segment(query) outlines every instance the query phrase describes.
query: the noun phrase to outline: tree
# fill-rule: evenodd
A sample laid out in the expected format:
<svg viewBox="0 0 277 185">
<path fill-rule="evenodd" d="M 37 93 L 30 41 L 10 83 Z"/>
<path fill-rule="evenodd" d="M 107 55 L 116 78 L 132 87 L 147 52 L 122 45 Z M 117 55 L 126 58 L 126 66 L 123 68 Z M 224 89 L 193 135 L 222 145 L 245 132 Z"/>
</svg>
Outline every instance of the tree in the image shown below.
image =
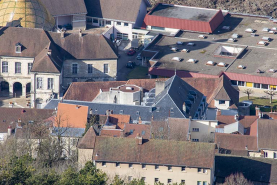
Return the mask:
<svg viewBox="0 0 277 185">
<path fill-rule="evenodd" d="M 249 181 L 244 177 L 242 173 L 235 173 L 237 174 L 232 174 L 229 176 L 225 178 L 225 182 L 224 185 L 253 185 L 253 183 Z"/>
<path fill-rule="evenodd" d="M 95 167 L 91 161 L 90 161 L 86 163 L 84 168 L 80 170 L 80 176 L 79 174 L 80 183 L 84 185 L 91 185 L 89 184 L 97 185 L 101 185 L 106 183 L 107 179 L 107 175 L 103 172 Z"/>
<path fill-rule="evenodd" d="M 247 94 L 248 99 L 249 101 L 250 95 L 251 94 L 253 93 L 253 90 L 249 89 L 246 89 L 242 92 L 246 94 Z"/>
<path fill-rule="evenodd" d="M 269 94 L 270 100 L 270 105 L 272 102 L 273 95 L 274 97 L 277 93 L 276 91 L 270 90 L 266 90 L 268 91 L 264 91 L 268 96 Z"/>
<path fill-rule="evenodd" d="M 52 169 L 51 171 L 47 171 L 38 173 L 31 176 L 31 177 L 26 180 L 26 184 L 31 185 L 35 184 L 44 185 L 53 185 L 59 181 L 60 177 L 61 176 L 54 171 Z"/>
</svg>

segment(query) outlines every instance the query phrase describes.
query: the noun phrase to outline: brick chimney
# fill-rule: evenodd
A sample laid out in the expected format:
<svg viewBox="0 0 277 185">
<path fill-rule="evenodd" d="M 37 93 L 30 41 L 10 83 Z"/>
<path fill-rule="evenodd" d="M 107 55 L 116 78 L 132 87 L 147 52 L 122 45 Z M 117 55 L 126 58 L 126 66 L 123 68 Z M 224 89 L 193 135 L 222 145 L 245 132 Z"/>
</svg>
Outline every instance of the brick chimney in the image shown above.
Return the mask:
<svg viewBox="0 0 277 185">
<path fill-rule="evenodd" d="M 157 80 L 156 80 L 155 85 L 155 96 L 156 96 L 162 92 L 165 88 L 165 81 Z"/>
<path fill-rule="evenodd" d="M 61 32 L 61 38 L 64 38 L 65 36 L 65 31 L 63 29 Z"/>
<path fill-rule="evenodd" d="M 136 139 L 136 143 L 139 145 L 142 145 L 143 144 L 142 140 L 143 140 L 142 136 L 138 133 L 135 139 Z"/>
<path fill-rule="evenodd" d="M 140 115 L 139 117 L 138 122 L 140 124 L 142 124 L 142 120 Z"/>
<path fill-rule="evenodd" d="M 12 130 L 11 126 L 8 126 L 8 128 L 7 135 L 10 136 L 11 136 Z"/>
<path fill-rule="evenodd" d="M 216 116 L 220 116 L 221 114 L 221 110 L 219 109 L 217 109 Z"/>
<path fill-rule="evenodd" d="M 256 109 L 256 116 L 259 116 L 259 119 L 261 117 L 260 108 L 256 106 L 255 111 Z"/>
</svg>

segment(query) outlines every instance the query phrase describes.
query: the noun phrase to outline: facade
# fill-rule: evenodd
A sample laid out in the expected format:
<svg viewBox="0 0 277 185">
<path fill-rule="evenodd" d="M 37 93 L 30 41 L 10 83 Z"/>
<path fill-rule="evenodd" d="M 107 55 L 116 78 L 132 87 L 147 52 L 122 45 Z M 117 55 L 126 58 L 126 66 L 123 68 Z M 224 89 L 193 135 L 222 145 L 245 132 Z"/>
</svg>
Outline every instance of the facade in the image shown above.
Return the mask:
<svg viewBox="0 0 277 185">
<path fill-rule="evenodd" d="M 132 30 L 135 28 L 139 28 L 143 25 L 143 20 L 147 12 L 147 8 L 151 6 L 150 2 L 147 0 L 121 0 L 117 1 L 109 0 L 101 0 L 97 2 L 92 0 L 85 0 L 86 5 L 88 13 L 87 16 L 87 23 L 96 26 L 105 27 L 110 28 L 107 34 L 105 34 L 108 39 L 114 39 L 114 38 L 126 40 L 131 40 L 139 35 L 136 30 Z"/>
<path fill-rule="evenodd" d="M 42 0 L 42 2 L 45 6 L 49 12 L 54 18 L 55 20 L 56 28 L 63 28 L 77 30 L 81 29 L 84 30 L 86 29 L 86 16 L 87 12 L 84 0 L 79 0 L 77 1 L 73 0 L 69 1 L 61 0 Z"/>
<path fill-rule="evenodd" d="M 2 96 L 19 97 L 31 96 L 30 106 L 35 107 L 42 107 L 52 98 L 59 98 L 64 89 L 68 87 L 72 81 L 92 81 L 115 80 L 117 73 L 117 56 L 112 43 L 103 36 L 90 34 L 84 35 L 80 32 L 79 34 L 73 34 L 46 32 L 40 29 L 19 28 L 7 27 L 1 28 L 1 40 L 0 44 L 1 50 L 0 54 L 1 58 L 1 69 L 0 73 L 1 93 Z M 6 40 L 9 40 L 9 44 L 7 44 Z"/>
<path fill-rule="evenodd" d="M 176 5 L 172 5 L 159 3 L 145 16 L 144 22 L 146 29 L 151 30 L 165 31 L 170 32 L 178 30 L 182 30 L 196 32 L 213 33 L 216 28 L 223 22 L 224 18 L 223 14 L 222 14 L 221 10 L 208 9 L 204 8 L 193 7 Z"/>
</svg>

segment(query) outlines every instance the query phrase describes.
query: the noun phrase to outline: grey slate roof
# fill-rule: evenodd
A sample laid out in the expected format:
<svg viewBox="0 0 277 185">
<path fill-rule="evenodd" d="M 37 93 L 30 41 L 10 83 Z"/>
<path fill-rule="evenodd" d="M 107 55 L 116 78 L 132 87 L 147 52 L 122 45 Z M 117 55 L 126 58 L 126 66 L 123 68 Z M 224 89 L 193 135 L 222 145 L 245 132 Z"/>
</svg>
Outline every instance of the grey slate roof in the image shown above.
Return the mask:
<svg viewBox="0 0 277 185">
<path fill-rule="evenodd" d="M 87 12 L 86 6 L 85 5 L 84 0 L 42 0 L 42 2 L 45 6 L 52 16 L 66 15 L 81 14 L 86 14 Z"/>
<path fill-rule="evenodd" d="M 55 127 L 52 132 L 51 135 L 56 136 L 57 136 L 57 134 L 61 133 L 61 137 L 82 137 L 82 135 L 85 131 L 85 128 L 67 128 L 63 127 L 59 128 Z"/>
</svg>

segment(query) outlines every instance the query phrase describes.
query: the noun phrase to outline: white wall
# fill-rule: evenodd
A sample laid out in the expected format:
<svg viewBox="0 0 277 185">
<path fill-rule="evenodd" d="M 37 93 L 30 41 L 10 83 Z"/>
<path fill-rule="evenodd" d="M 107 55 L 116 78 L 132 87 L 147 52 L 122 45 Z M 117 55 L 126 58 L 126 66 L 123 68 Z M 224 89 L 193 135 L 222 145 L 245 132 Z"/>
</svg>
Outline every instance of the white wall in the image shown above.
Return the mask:
<svg viewBox="0 0 277 185">
<path fill-rule="evenodd" d="M 72 24 L 72 22 L 73 16 L 71 15 L 67 16 L 61 16 L 55 17 L 56 21 L 56 25 L 60 25 L 63 26 L 69 24 L 73 25 Z"/>
<path fill-rule="evenodd" d="M 228 109 L 230 105 L 230 101 L 225 101 L 225 104 L 219 104 L 219 100 L 214 100 L 214 104 L 216 108 L 217 107 L 219 109 Z"/>
<path fill-rule="evenodd" d="M 199 142 L 207 142 L 207 139 L 213 138 L 216 126 L 218 125 L 218 121 L 214 120 L 191 120 L 190 131 L 191 135 L 191 139 L 199 139 Z M 199 132 L 195 132 L 194 133 L 193 128 L 199 128 Z"/>
</svg>

